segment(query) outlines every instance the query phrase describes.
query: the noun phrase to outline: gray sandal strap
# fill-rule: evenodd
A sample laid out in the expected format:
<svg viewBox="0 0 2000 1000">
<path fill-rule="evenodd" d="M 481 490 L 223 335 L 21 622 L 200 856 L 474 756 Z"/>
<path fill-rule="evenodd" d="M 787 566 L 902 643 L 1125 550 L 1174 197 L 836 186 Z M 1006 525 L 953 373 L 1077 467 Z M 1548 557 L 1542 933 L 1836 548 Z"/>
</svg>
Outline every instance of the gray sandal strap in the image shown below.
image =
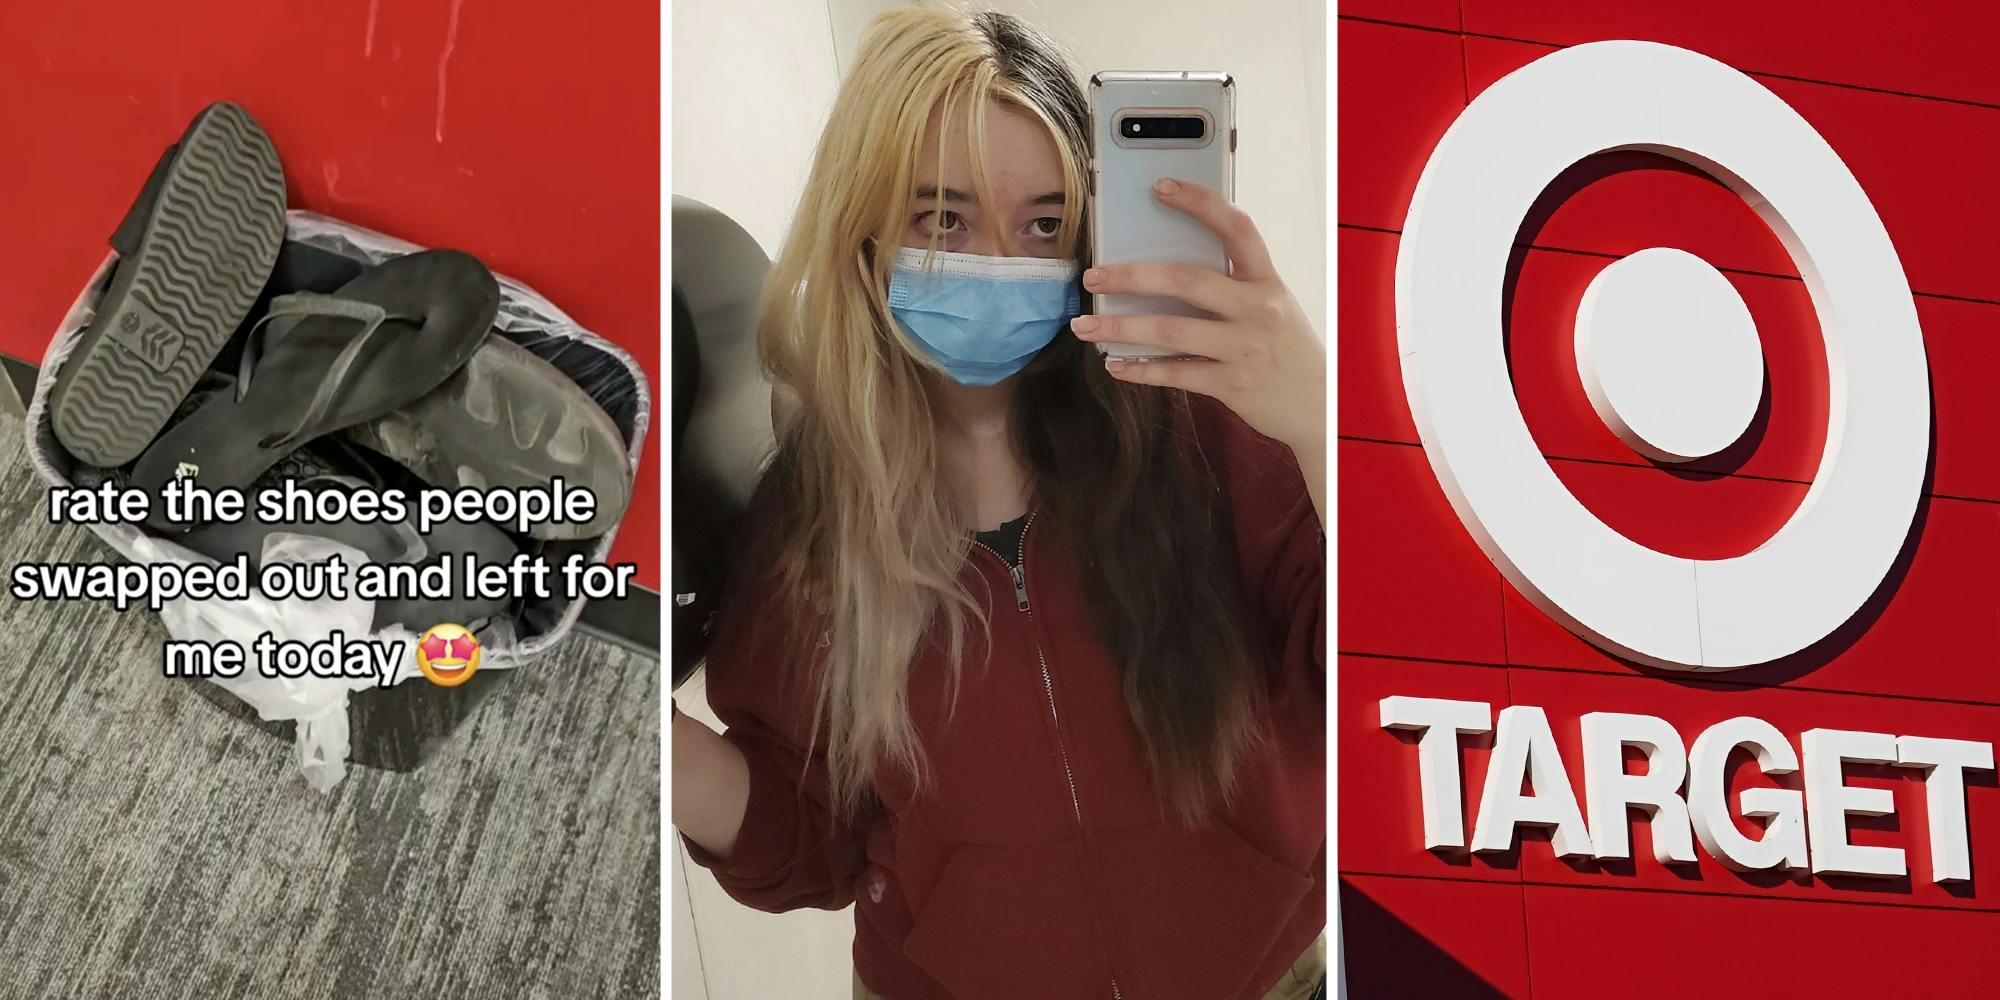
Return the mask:
<svg viewBox="0 0 2000 1000">
<path fill-rule="evenodd" d="M 269 436 L 258 444 L 265 448 L 285 448 L 299 444 L 323 418 L 365 346 L 384 322 L 391 319 L 420 322 L 420 318 L 393 316 L 378 303 L 311 292 L 299 292 L 274 297 L 267 311 L 252 328 L 239 361 L 236 398 L 240 403 L 247 393 L 256 364 L 263 352 L 266 324 L 275 319 L 288 318 L 326 317 L 351 320 L 363 324 L 362 330 L 345 345 L 330 365 L 318 384 L 306 412 L 289 432 Z"/>
</svg>

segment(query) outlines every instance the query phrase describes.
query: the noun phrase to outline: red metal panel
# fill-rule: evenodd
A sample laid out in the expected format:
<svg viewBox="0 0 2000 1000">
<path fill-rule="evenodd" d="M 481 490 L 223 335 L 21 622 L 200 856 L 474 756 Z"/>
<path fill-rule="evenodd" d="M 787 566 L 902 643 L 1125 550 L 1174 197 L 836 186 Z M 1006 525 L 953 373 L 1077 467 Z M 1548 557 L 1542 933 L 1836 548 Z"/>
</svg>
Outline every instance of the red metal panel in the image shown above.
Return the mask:
<svg viewBox="0 0 2000 1000">
<path fill-rule="evenodd" d="M 2000 161 L 2000 108 L 1980 107 L 1768 78 L 1763 82 L 1801 113 L 1841 155 L 1872 201 L 1896 247 L 1913 291 L 2000 301 L 2000 270 L 1992 236 L 2000 219 L 2000 193 L 1982 165 Z"/>
<path fill-rule="evenodd" d="M 1342 17 L 1357 17 L 1457 31 L 1460 25 L 1460 13 L 1458 0 L 1343 0 L 1338 5 L 1337 14 Z"/>
<path fill-rule="evenodd" d="M 1560 45 L 1615 38 L 1651 40 L 1693 49 L 1749 71 L 1986 103 L 2000 103 L 2000 81 L 1991 72 L 1991 41 L 2000 31 L 2000 8 L 1977 0 L 1929 0 L 1923 3 L 1885 4 L 1871 0 L 1677 0 L 1673 3 L 1621 0 L 1578 4 L 1567 0 L 1464 0 L 1465 31 Z"/>
<path fill-rule="evenodd" d="M 1338 516 L 1338 643 L 1341 651 L 1495 663 L 1504 663 L 1500 576 L 1461 528 L 1436 482 L 1422 450 L 1414 446 L 1340 441 L 1336 458 L 1342 479 Z"/>
<path fill-rule="evenodd" d="M 1695 559 L 1725 559 L 1750 552 L 1769 539 L 1794 512 L 1808 489 L 1802 484 L 1736 477 L 1686 479 L 1658 468 L 1636 468 L 1566 460 L 1550 462 L 1559 479 L 1597 518 L 1637 543 L 1660 552 Z"/>
<path fill-rule="evenodd" d="M 1395 234 L 1343 228 L 1338 232 L 1339 290 L 1337 301 L 1338 434 L 1413 443 L 1419 440 L 1406 399 L 1397 354 L 1393 278 L 1398 238 Z"/>
<path fill-rule="evenodd" d="M 2000 931 L 2000 918 L 1991 913 L 1716 896 L 1525 886 L 1529 950 L 1535 1000 L 1674 1000 L 1691 997 L 1965 997 L 1986 995 L 1994 974 L 1990 942 Z M 1489 947 L 1474 933 L 1463 938 L 1467 948 Z"/>
<path fill-rule="evenodd" d="M 1495 713 L 1508 705 L 1508 671 L 1504 668 L 1342 655 L 1337 660 L 1341 696 L 1333 717 L 1339 755 L 1337 793 L 1343 818 L 1337 863 L 1341 871 L 1518 882 L 1518 865 L 1514 856 L 1476 858 L 1463 851 L 1436 853 L 1424 849 L 1416 735 L 1381 728 L 1379 700 L 1392 696 L 1435 698 L 1489 703 Z M 1461 737 L 1461 774 L 1467 831 L 1492 745 L 1490 737 Z"/>
<path fill-rule="evenodd" d="M 1466 104 L 1459 37 L 1447 33 L 1342 20 L 1338 25 L 1337 114 L 1336 124 L 1341 151 L 1338 175 L 1337 222 L 1400 230 L 1411 193 L 1432 147 Z"/>
<path fill-rule="evenodd" d="M 2000 394 L 1994 391 L 1995 376 L 2000 374 L 2000 306 L 1919 296 L 1917 305 L 1929 362 L 1934 410 L 1934 492 L 1950 496 L 2000 501 L 2000 424 Z"/>
</svg>

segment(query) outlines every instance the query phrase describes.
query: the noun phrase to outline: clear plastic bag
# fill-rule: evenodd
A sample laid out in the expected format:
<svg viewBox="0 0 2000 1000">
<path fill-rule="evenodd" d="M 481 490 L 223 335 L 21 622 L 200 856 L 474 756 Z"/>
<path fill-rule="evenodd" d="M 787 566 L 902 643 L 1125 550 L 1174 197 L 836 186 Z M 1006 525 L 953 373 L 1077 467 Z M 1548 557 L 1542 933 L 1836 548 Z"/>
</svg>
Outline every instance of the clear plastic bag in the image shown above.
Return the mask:
<svg viewBox="0 0 2000 1000">
<path fill-rule="evenodd" d="M 503 299 L 493 330 L 552 363 L 603 407 L 625 437 L 629 465 L 635 474 L 651 414 L 651 395 L 645 375 L 627 352 L 581 326 L 531 288 L 496 274 Z M 343 779 L 351 744 L 347 709 L 351 696 L 379 685 L 375 679 L 269 678 L 249 668 L 240 677 L 210 679 L 269 721 L 295 721 L 300 769 L 313 788 L 325 792 Z M 266 631 L 281 639 L 318 642 L 337 630 L 350 637 L 370 635 L 374 602 L 273 600 L 257 595 L 246 601 L 169 601 L 160 612 L 168 631 L 179 640 L 251 642 Z M 85 471 L 56 441 L 46 400 L 62 365 L 92 321 L 117 257 L 107 256 L 59 326 L 44 357 L 27 420 L 30 458 L 49 486 L 68 486 Z M 564 638 L 580 616 L 584 601 L 531 602 L 517 617 L 492 619 L 480 634 L 482 671 L 515 667 Z M 302 210 L 288 212 L 286 241 L 305 244 L 369 265 L 423 248 L 369 229 Z M 147 564 L 160 562 L 209 563 L 213 560 L 131 524 L 91 524 L 89 528 L 126 559 Z M 367 558 L 351 546 L 316 536 L 276 534 L 267 537 L 264 558 L 298 562 L 323 561 L 337 552 L 353 566 Z M 607 558 L 615 530 L 575 546 L 594 562 Z M 394 675 L 396 685 L 419 676 L 412 645 L 405 645 L 405 662 Z M 377 639 L 416 640 L 406 628 L 392 627 L 372 634 Z"/>
<path fill-rule="evenodd" d="M 234 642 L 247 649 L 264 633 L 304 642 L 322 642 L 337 632 L 350 639 L 368 638 L 395 642 L 406 651 L 390 681 L 391 686 L 420 674 L 413 655 L 415 635 L 399 625 L 370 634 L 374 601 L 361 598 L 308 600 L 267 598 L 260 594 L 241 600 L 175 598 L 164 603 L 159 614 L 169 633 L 181 641 Z M 255 709 L 263 720 L 296 722 L 295 741 L 300 769 L 315 790 L 328 791 L 344 777 L 350 742 L 347 709 L 350 693 L 380 685 L 373 678 L 269 677 L 248 668 L 236 677 L 215 676 L 211 681 Z M 320 563 L 337 554 L 351 566 L 368 561 L 363 551 L 335 540 L 299 534 L 275 533 L 266 537 L 261 563 Z M 510 667 L 504 652 L 482 659 L 482 670 Z"/>
</svg>

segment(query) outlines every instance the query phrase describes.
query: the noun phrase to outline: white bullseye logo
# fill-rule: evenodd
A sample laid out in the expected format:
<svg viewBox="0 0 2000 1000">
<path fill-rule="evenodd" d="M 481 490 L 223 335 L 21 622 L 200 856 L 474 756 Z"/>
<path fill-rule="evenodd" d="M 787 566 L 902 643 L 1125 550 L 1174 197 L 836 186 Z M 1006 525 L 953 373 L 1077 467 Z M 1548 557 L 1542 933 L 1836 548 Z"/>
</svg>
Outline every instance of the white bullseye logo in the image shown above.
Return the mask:
<svg viewBox="0 0 2000 1000">
<path fill-rule="evenodd" d="M 1654 666 L 1720 671 L 1766 662 L 1809 648 L 1847 621 L 1880 585 L 1902 548 L 1921 497 L 1929 444 L 1929 374 L 1915 309 L 1895 248 L 1862 188 L 1826 141 L 1775 93 L 1720 62 L 1683 49 L 1646 42 L 1608 41 L 1561 49 L 1503 78 L 1472 102 L 1438 143 L 1416 188 L 1401 239 L 1396 274 L 1398 338 L 1406 391 L 1430 464 L 1463 524 L 1511 583 L 1540 608 L 1601 648 Z M 1584 157 L 1623 149 L 1665 154 L 1703 170 L 1741 195 L 1783 243 L 1806 285 L 1824 341 L 1829 379 L 1825 448 L 1808 492 L 1788 521 L 1754 551 L 1727 560 L 1687 559 L 1652 550 L 1611 529 L 1571 495 L 1539 453 L 1514 394 L 1503 342 L 1502 292 L 1514 238 L 1548 182 Z M 1733 287 L 1713 266 L 1681 250 L 1651 247 L 1606 266 L 1590 284 L 1579 307 L 1574 336 L 1579 377 L 1600 419 L 1633 450 L 1661 462 L 1687 462 L 1723 451 L 1741 438 L 1761 403 L 1765 364 L 1752 316 Z"/>
<path fill-rule="evenodd" d="M 1578 370 L 1595 411 L 1624 442 L 1641 453 L 1664 462 L 1684 463 L 1720 452 L 1741 437 L 1754 418 L 1762 397 L 1763 363 L 1757 332 L 1747 307 L 1721 272 L 1691 254 L 1670 248 L 1650 248 L 1621 259 L 1601 270 L 1586 289 L 1575 323 Z"/>
</svg>

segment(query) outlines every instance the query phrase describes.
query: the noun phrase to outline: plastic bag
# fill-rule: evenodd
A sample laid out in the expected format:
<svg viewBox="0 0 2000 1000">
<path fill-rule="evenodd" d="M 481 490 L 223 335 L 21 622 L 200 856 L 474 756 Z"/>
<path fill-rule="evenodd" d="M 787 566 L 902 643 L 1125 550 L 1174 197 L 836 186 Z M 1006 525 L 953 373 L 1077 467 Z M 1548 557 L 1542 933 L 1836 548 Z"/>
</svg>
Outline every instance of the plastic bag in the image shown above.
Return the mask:
<svg viewBox="0 0 2000 1000">
<path fill-rule="evenodd" d="M 377 686 L 390 686 L 420 674 L 414 655 L 415 635 L 400 625 L 369 634 L 375 605 L 371 599 L 272 599 L 258 594 L 244 600 L 174 598 L 163 605 L 159 615 L 171 635 L 183 641 L 233 642 L 247 649 L 263 634 L 310 643 L 326 641 L 336 630 L 349 640 L 364 638 L 394 642 L 404 652 L 388 685 L 375 678 L 269 677 L 251 668 L 234 677 L 214 676 L 209 679 L 253 708 L 263 720 L 296 722 L 295 744 L 300 768 L 311 787 L 325 793 L 344 778 L 350 746 L 347 706 L 351 692 Z M 266 537 L 262 562 L 321 563 L 335 555 L 356 566 L 369 561 L 361 550 L 331 539 L 299 534 L 276 533 Z M 506 665 L 482 660 L 482 669 Z"/>
</svg>

